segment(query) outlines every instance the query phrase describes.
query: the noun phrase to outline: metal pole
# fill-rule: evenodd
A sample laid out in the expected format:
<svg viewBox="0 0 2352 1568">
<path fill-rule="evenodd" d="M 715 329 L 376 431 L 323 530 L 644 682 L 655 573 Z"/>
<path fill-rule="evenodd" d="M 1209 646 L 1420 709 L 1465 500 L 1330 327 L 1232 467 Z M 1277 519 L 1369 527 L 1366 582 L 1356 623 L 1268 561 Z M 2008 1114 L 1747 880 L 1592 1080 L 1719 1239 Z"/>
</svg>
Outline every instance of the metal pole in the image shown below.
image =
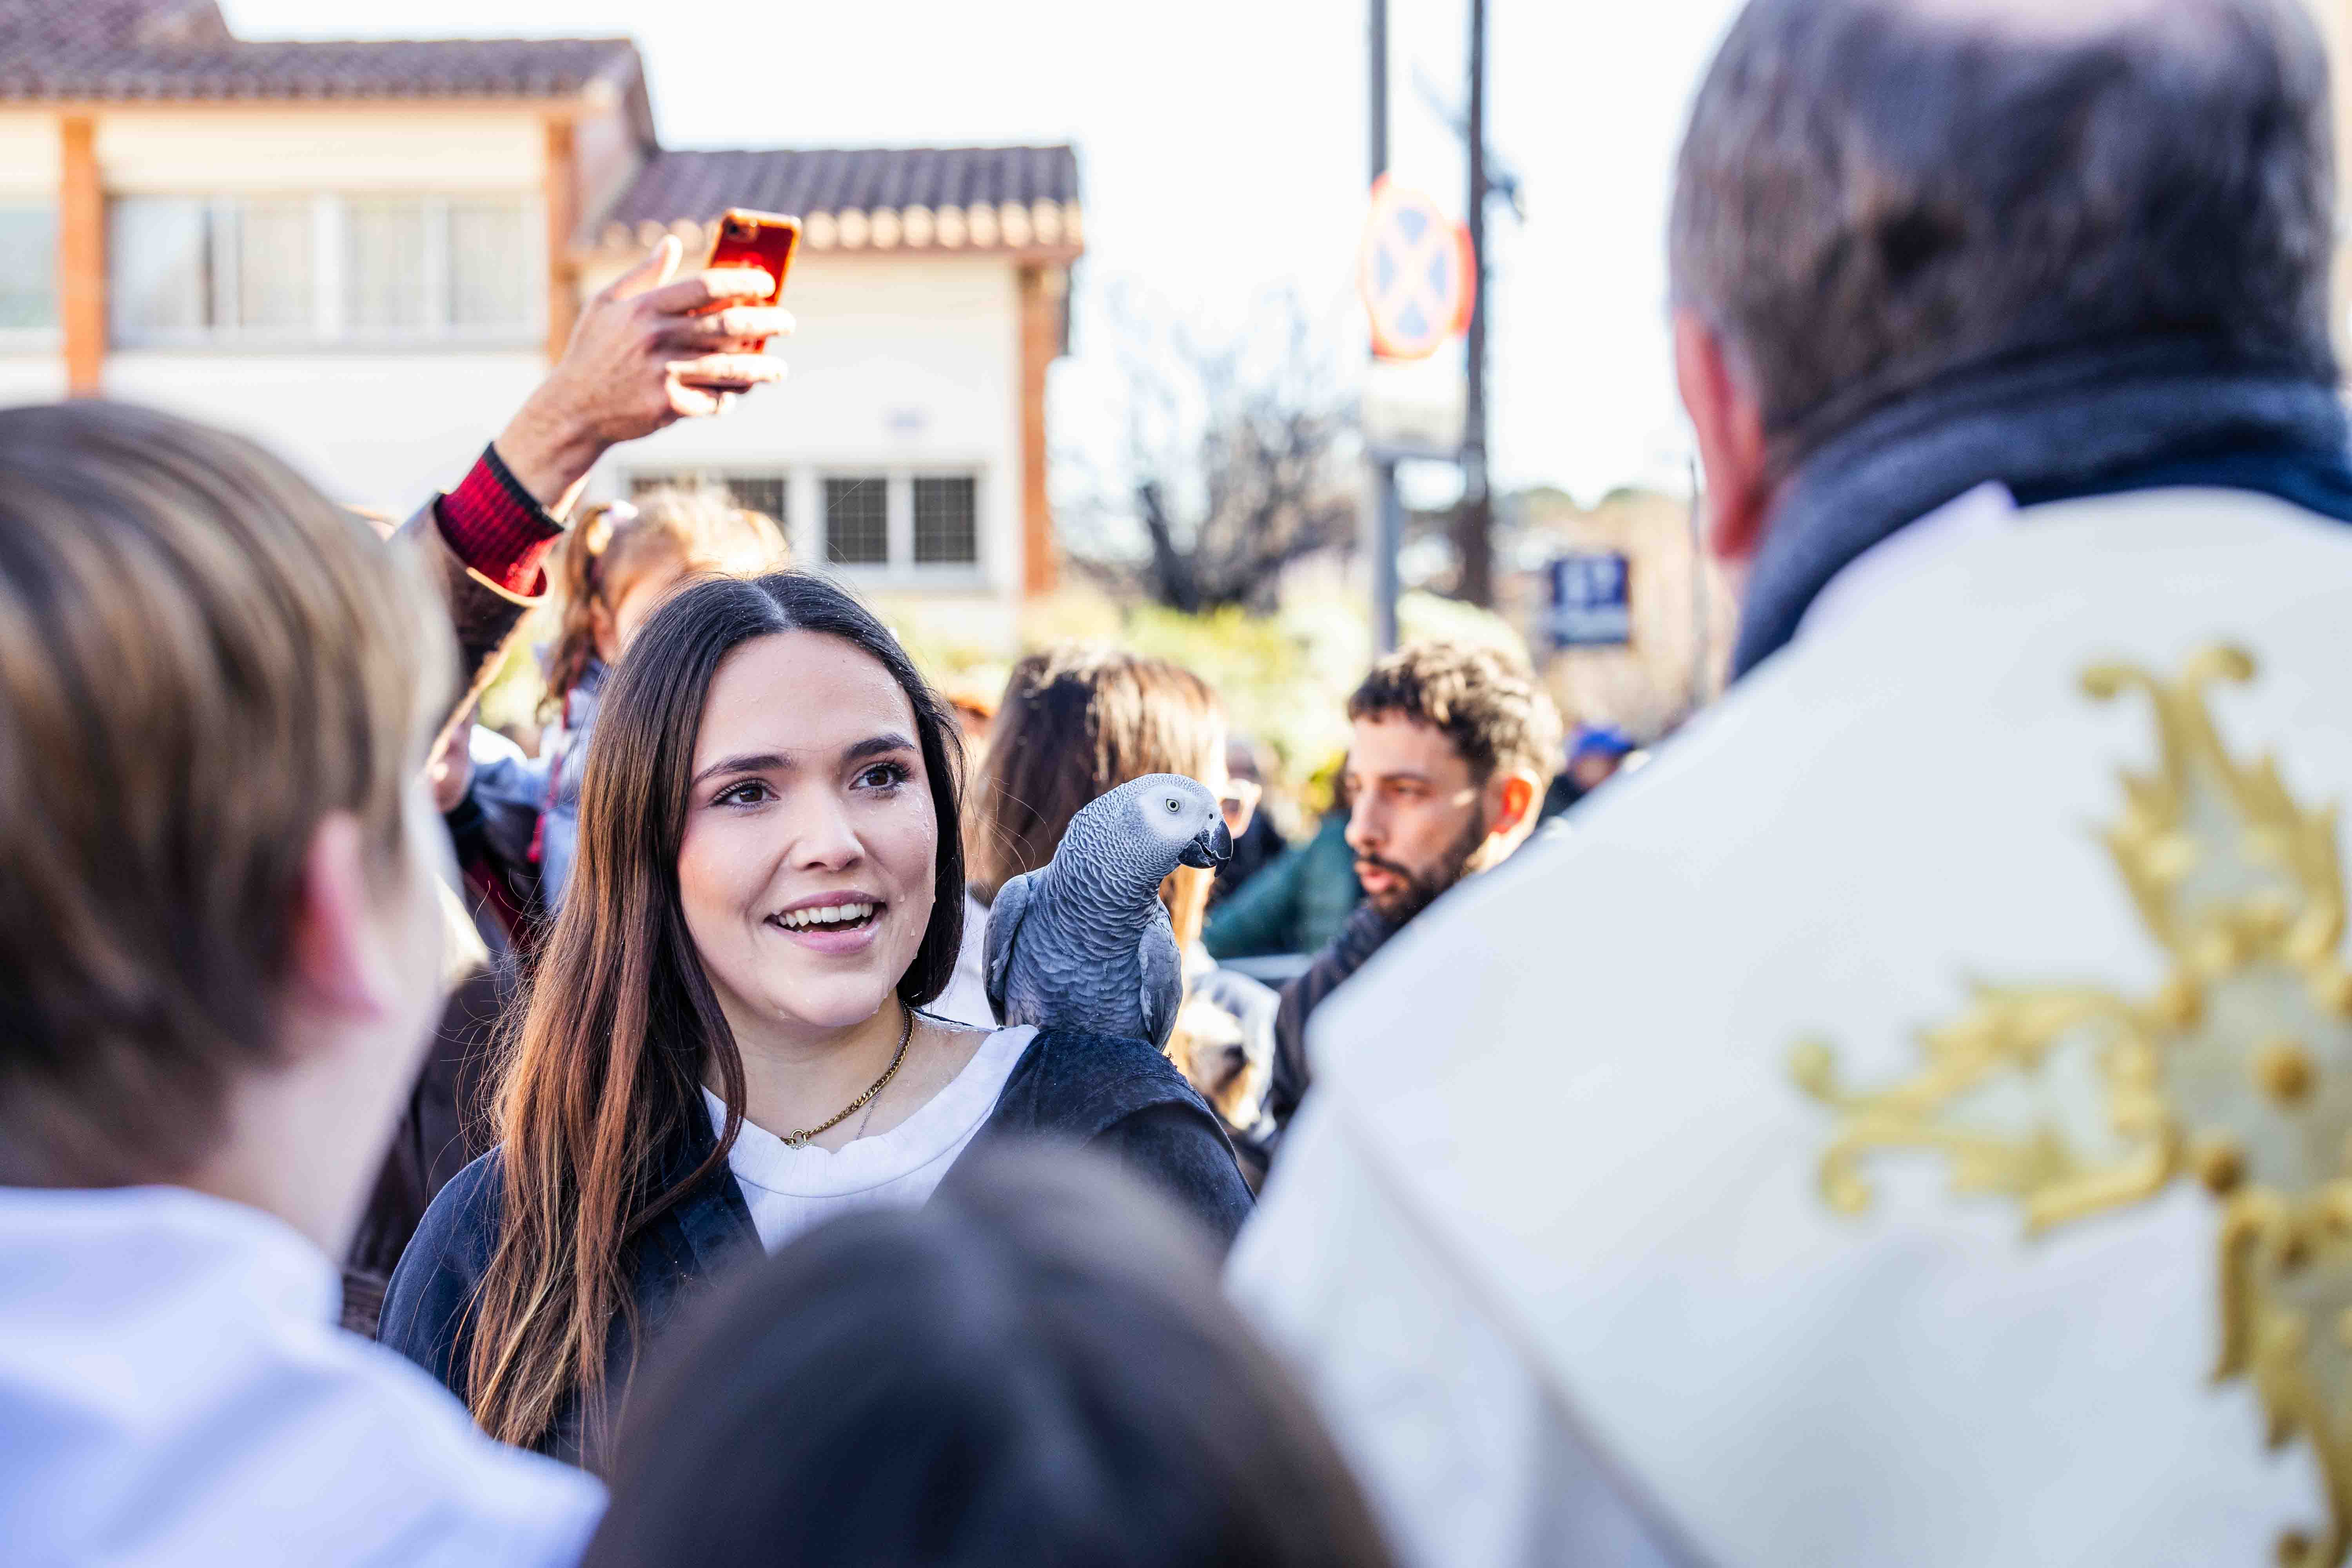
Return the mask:
<svg viewBox="0 0 2352 1568">
<path fill-rule="evenodd" d="M 1488 489 L 1486 354 L 1489 298 L 1486 255 L 1486 0 L 1470 0 L 1469 75 L 1467 102 L 1468 180 L 1466 222 L 1474 256 L 1476 292 L 1465 342 L 1466 376 L 1462 456 L 1464 491 L 1455 528 L 1459 595 L 1475 604 L 1490 607 L 1494 602 L 1492 505 Z"/>
<path fill-rule="evenodd" d="M 1377 528 L 1373 563 L 1373 607 L 1376 652 L 1383 655 L 1395 649 L 1399 639 L 1398 616 L 1399 582 L 1398 557 L 1402 543 L 1403 509 L 1397 485 L 1397 464 L 1393 459 L 1375 458 L 1374 467 L 1377 493 Z"/>
<path fill-rule="evenodd" d="M 1372 617 L 1376 653 L 1386 654 L 1397 647 L 1398 553 L 1402 543 L 1402 509 L 1396 486 L 1396 461 L 1374 452 L 1371 456 L 1372 507 L 1370 550 L 1372 568 Z M 1388 52 L 1386 0 L 1369 0 L 1369 101 L 1370 177 L 1375 184 L 1388 169 Z"/>
</svg>

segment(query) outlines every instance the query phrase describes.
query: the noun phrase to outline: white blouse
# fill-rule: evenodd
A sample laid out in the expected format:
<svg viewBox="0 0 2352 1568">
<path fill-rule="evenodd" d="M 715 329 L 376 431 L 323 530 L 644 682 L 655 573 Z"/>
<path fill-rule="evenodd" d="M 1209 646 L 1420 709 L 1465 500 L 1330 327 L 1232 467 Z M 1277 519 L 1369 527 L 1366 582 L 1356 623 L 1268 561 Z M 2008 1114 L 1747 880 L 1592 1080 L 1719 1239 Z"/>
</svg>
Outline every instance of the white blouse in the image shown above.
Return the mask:
<svg viewBox="0 0 2352 1568">
<path fill-rule="evenodd" d="M 926 1009 L 929 1014 L 978 1028 L 996 1028 L 1000 1022 L 987 998 L 985 982 L 985 931 L 990 910 L 966 891 L 962 939 L 953 976 L 944 992 Z"/>
<path fill-rule="evenodd" d="M 958 1075 L 905 1121 L 884 1133 L 859 1138 L 834 1151 L 812 1144 L 793 1149 L 775 1134 L 745 1121 L 728 1159 L 764 1248 L 772 1252 L 824 1218 L 874 1205 L 913 1208 L 927 1200 L 993 1110 L 1005 1082 L 1037 1032 L 1033 1026 L 993 1030 Z M 727 1105 L 706 1087 L 703 1091 L 715 1131 L 724 1128 Z"/>
</svg>

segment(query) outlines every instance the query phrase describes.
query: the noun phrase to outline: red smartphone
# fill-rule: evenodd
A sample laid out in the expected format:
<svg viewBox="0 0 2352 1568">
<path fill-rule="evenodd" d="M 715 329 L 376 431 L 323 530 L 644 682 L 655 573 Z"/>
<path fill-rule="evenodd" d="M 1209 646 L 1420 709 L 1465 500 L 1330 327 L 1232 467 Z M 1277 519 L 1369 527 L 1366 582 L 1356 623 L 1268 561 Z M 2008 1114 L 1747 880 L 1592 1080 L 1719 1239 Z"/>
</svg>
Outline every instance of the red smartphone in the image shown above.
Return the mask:
<svg viewBox="0 0 2352 1568">
<path fill-rule="evenodd" d="M 801 234 L 802 223 L 798 217 L 730 207 L 718 220 L 704 268 L 755 268 L 765 272 L 774 280 L 772 291 L 763 298 L 739 298 L 704 307 L 693 313 L 707 314 L 740 303 L 772 305 L 779 301 Z M 761 339 L 754 349 L 764 348 L 766 339 Z"/>
</svg>

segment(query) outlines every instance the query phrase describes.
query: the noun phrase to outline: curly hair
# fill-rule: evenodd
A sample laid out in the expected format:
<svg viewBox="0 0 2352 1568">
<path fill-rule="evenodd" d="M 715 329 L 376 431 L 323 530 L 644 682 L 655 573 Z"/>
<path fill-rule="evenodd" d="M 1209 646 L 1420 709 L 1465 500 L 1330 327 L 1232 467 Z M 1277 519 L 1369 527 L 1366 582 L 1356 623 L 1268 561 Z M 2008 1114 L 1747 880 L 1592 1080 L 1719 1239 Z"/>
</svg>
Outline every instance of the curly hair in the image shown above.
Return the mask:
<svg viewBox="0 0 2352 1568">
<path fill-rule="evenodd" d="M 1347 712 L 1351 721 L 1401 715 L 1440 730 L 1482 784 L 1498 769 L 1527 772 L 1547 780 L 1558 768 L 1563 725 L 1553 701 L 1529 677 L 1492 649 L 1446 642 L 1424 642 L 1402 648 L 1379 660 L 1348 700 Z"/>
</svg>

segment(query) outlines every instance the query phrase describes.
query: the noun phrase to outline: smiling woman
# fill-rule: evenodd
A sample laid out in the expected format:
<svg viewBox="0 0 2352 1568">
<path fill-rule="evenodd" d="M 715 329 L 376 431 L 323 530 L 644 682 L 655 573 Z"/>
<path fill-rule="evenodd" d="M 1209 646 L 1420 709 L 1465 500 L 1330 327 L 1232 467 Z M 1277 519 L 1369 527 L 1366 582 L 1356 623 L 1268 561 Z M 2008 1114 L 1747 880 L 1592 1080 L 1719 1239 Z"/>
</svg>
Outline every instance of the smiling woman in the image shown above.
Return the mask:
<svg viewBox="0 0 2352 1568">
<path fill-rule="evenodd" d="M 849 1207 L 923 1203 L 976 1142 L 1041 1133 L 1118 1152 L 1227 1240 L 1250 1202 L 1215 1117 L 1168 1061 L 1145 1043 L 1049 1029 L 972 1029 L 921 1013 L 952 974 L 963 919 L 958 729 L 894 638 L 860 604 L 824 577 L 784 572 L 752 581 L 716 579 L 683 589 L 648 620 L 608 689 L 588 754 L 578 864 L 504 1071 L 496 1148 L 450 1183 L 427 1214 L 390 1286 L 381 1337 L 447 1383 L 493 1436 L 578 1460 L 595 1458 L 638 1352 L 691 1284 Z"/>
</svg>

